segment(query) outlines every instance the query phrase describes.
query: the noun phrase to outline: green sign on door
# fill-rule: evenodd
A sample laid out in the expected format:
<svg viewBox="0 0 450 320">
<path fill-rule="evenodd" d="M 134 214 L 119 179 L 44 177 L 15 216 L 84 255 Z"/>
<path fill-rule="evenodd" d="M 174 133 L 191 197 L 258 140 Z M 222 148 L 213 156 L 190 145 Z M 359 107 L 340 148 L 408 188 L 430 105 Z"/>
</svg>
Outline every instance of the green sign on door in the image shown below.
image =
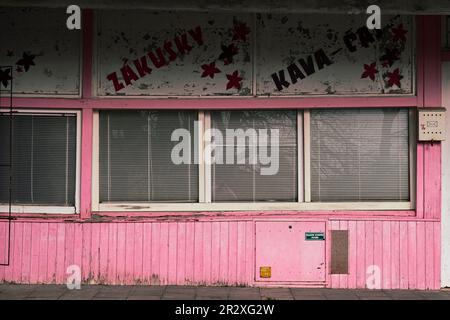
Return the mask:
<svg viewBox="0 0 450 320">
<path fill-rule="evenodd" d="M 325 236 L 324 232 L 305 232 L 305 239 L 306 241 L 310 241 L 325 240 Z"/>
</svg>

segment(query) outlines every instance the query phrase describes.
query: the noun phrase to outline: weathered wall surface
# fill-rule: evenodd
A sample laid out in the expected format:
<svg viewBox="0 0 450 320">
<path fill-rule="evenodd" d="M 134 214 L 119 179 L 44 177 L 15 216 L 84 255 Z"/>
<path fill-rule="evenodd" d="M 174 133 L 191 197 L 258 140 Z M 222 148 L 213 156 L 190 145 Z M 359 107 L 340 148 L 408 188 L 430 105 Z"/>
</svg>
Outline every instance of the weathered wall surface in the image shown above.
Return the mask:
<svg viewBox="0 0 450 320">
<path fill-rule="evenodd" d="M 0 266 L 0 281 L 26 283 L 65 283 L 67 277 L 66 268 L 74 264 L 81 266 L 83 282 L 117 284 L 176 284 L 183 285 L 196 284 L 219 285 L 259 285 L 255 280 L 256 267 L 254 259 L 255 245 L 255 229 L 254 220 L 243 220 L 148 222 L 74 223 L 52 222 L 13 222 L 11 235 L 12 239 L 11 266 Z M 409 220 L 366 220 L 342 219 L 327 222 L 328 230 L 349 230 L 349 273 L 342 275 L 328 275 L 326 283 L 321 285 L 336 288 L 366 288 L 367 268 L 372 265 L 378 265 L 381 271 L 381 285 L 383 289 L 438 289 L 440 285 L 440 222 Z M 8 231 L 6 222 L 0 222 L 0 243 L 5 244 Z M 329 259 L 326 258 L 326 274 L 329 274 Z M 304 286 L 309 284 L 292 282 L 291 285 Z M 1 247 L 0 256 L 5 257 L 5 248 Z M 279 244 L 272 243 L 275 251 Z M 327 241 L 327 258 L 330 249 Z"/>
</svg>

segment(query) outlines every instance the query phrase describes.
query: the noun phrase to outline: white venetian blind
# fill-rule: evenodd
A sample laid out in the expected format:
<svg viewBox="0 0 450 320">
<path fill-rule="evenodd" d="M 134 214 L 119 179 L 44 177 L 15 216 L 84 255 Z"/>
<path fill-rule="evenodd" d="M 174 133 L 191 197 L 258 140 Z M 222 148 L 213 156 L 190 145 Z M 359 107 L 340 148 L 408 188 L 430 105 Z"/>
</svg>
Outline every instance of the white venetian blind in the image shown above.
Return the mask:
<svg viewBox="0 0 450 320">
<path fill-rule="evenodd" d="M 194 156 L 194 122 L 197 118 L 197 113 L 188 111 L 179 112 L 173 111 L 100 111 L 100 146 L 99 150 L 100 170 L 100 202 L 130 201 L 145 202 L 198 202 L 198 166 L 192 162 L 185 164 L 175 164 L 171 158 L 172 149 L 178 142 L 171 142 L 172 132 L 177 129 L 185 129 L 190 132 L 191 140 L 191 150 L 192 160 Z"/>
<path fill-rule="evenodd" d="M 221 131 L 223 138 L 223 144 L 215 144 L 218 148 L 223 147 L 224 164 L 215 163 L 211 166 L 212 184 L 212 201 L 216 202 L 235 201 L 251 202 L 268 201 L 279 201 L 294 202 L 298 200 L 297 189 L 297 129 L 296 112 L 288 110 L 270 111 L 229 111 L 211 112 L 211 118 L 212 128 Z M 236 140 L 233 149 L 235 162 L 231 164 L 226 163 L 228 145 L 226 144 L 227 130 L 235 130 L 240 129 L 245 130 L 254 129 L 258 135 L 256 149 L 257 163 L 252 164 L 250 160 L 250 148 L 255 147 L 247 138 L 243 144 Z M 267 146 L 268 155 L 272 158 L 270 164 L 261 162 L 261 146 L 259 142 L 263 141 L 260 129 L 268 131 Z M 278 130 L 279 138 L 276 144 L 279 154 L 272 154 L 271 128 Z M 274 174 L 262 174 L 262 168 L 274 167 Z M 237 161 L 238 157 L 245 157 L 245 163 L 240 165 Z M 238 154 L 240 149 L 245 151 L 245 155 Z M 279 165 L 274 165 L 276 160 Z"/>
<path fill-rule="evenodd" d="M 311 201 L 409 201 L 409 150 L 408 109 L 388 108 L 385 109 L 349 109 L 315 110 L 311 111 Z"/>
<path fill-rule="evenodd" d="M 52 205 L 75 206 L 76 166 L 76 116 L 72 114 L 32 114 L 15 113 L 13 117 L 12 158 L 12 203 L 26 205 Z M 0 114 L 0 165 L 0 203 L 9 203 L 9 167 L 3 165 L 9 164 L 10 147 L 9 114 Z"/>
</svg>

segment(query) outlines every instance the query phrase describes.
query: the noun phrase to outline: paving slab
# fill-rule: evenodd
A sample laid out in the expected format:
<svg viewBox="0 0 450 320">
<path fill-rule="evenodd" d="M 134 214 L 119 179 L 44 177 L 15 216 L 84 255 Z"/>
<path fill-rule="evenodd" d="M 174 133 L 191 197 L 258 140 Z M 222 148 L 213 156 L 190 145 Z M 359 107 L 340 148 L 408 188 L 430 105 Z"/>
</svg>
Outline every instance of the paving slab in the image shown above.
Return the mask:
<svg viewBox="0 0 450 320">
<path fill-rule="evenodd" d="M 82 285 L 80 290 L 69 290 L 65 285 L 26 285 L 0 284 L 0 300 L 45 300 L 49 299 L 74 300 L 157 300 L 161 299 L 168 300 L 233 300 L 237 301 L 246 300 L 326 300 L 358 300 L 450 300 L 450 290 L 429 291 L 421 290 L 366 290 L 311 288 L 269 288 L 247 287 L 209 287 L 203 286 L 199 287 L 189 286 L 117 286 L 95 285 Z"/>
</svg>

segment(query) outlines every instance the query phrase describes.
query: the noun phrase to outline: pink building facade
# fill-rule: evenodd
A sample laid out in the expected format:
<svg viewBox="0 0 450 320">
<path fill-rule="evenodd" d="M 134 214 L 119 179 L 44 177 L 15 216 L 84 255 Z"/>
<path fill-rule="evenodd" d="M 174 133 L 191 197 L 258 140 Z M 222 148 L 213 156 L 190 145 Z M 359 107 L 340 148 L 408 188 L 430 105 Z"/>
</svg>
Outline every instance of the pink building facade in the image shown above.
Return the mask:
<svg viewBox="0 0 450 320">
<path fill-rule="evenodd" d="M 42 116 L 49 118 L 46 128 L 52 125 L 50 114 L 63 115 L 62 140 L 47 138 L 45 129 L 35 132 L 44 136 L 32 142 L 55 146 L 42 155 L 32 152 L 32 161 L 46 157 L 45 165 L 33 167 L 40 175 L 13 187 L 11 221 L 6 201 L 0 207 L 0 281 L 18 283 L 66 283 L 69 266 L 79 266 L 83 282 L 107 284 L 273 286 L 404 289 L 437 289 L 441 287 L 441 143 L 416 139 L 418 109 L 442 107 L 441 64 L 450 57 L 441 50 L 442 16 L 393 16 L 380 35 L 363 28 L 366 16 L 349 21 L 351 33 L 339 25 L 348 18 L 341 13 L 328 22 L 306 15 L 233 15 L 184 13 L 114 12 L 84 9 L 81 31 L 69 31 L 64 27 L 66 16 L 57 11 L 54 21 L 62 26 L 51 39 L 32 41 L 30 50 L 17 40 L 2 46 L 1 65 L 12 65 L 14 120 L 30 116 L 33 136 Z M 155 141 L 152 126 L 165 133 L 172 126 L 134 122 L 135 113 L 155 115 L 178 112 L 179 118 L 167 118 L 171 123 L 188 114 L 207 128 L 221 128 L 223 116 L 242 124 L 242 112 L 270 112 L 286 114 L 290 120 L 275 128 L 295 133 L 292 142 L 281 133 L 279 175 L 250 181 L 246 171 L 204 163 L 188 165 L 186 170 L 173 166 L 166 170 L 163 157 L 174 140 Z M 1 109 L 6 120 L 10 103 L 9 97 L 2 91 Z M 28 148 L 15 151 L 16 169 L 21 166 Z M 140 126 L 148 126 L 143 144 L 134 130 Z M 62 184 L 48 179 L 61 167 Z M 40 183 L 59 199 L 41 195 Z M 12 180 L 19 181 L 30 172 L 14 172 Z M 205 147 L 200 130 L 198 149 L 202 155 Z M 10 141 L 24 144 L 18 131 Z M 23 133 L 30 128 L 23 118 Z M 345 130 L 355 121 L 361 124 Z M 29 37 L 41 39 L 31 31 Z M 30 11 L 36 17 L 43 13 Z"/>
</svg>

